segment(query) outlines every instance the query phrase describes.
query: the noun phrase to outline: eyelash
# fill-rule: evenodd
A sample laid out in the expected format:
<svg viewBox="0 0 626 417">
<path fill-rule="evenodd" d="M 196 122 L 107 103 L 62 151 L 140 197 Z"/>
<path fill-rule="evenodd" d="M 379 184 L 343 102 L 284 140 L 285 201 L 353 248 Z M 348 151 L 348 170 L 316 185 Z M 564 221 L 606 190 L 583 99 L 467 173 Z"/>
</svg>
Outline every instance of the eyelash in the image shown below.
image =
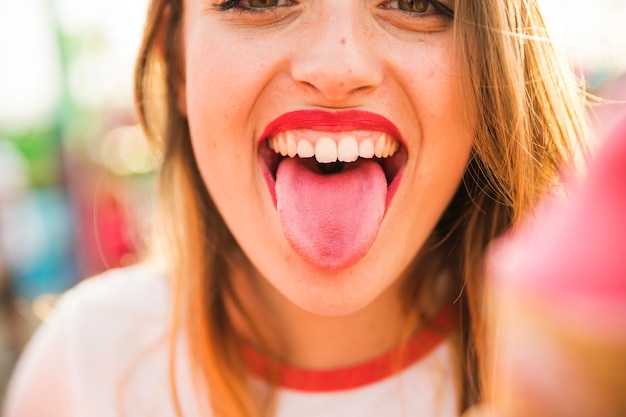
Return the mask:
<svg viewBox="0 0 626 417">
<path fill-rule="evenodd" d="M 241 6 L 242 0 L 224 0 L 224 1 L 216 5 L 215 8 L 220 11 L 237 10 L 241 13 L 259 14 L 265 12 L 272 11 L 279 7 L 285 7 L 283 6 L 272 6 L 263 8 L 247 6 Z M 293 1 L 289 0 L 289 4 Z"/>
<path fill-rule="evenodd" d="M 242 0 L 225 0 L 214 6 L 218 11 L 237 10 L 241 13 L 257 14 L 272 11 L 279 7 L 285 7 L 283 6 L 272 6 L 264 8 L 245 6 L 241 6 Z M 450 19 L 454 18 L 454 11 L 446 5 L 437 0 L 430 0 L 429 2 L 434 8 L 436 12 Z M 397 9 L 399 11 L 410 16 L 418 18 L 424 17 L 427 13 L 414 13 Z M 294 2 L 292 0 L 288 0 L 289 4 Z"/>
<path fill-rule="evenodd" d="M 442 15 L 444 17 L 450 19 L 454 19 L 454 10 L 445 4 L 440 1 L 436 0 L 428 0 L 428 3 L 435 9 L 436 14 Z M 401 10 L 398 8 L 397 10 L 403 13 L 417 18 L 424 17 L 430 14 L 435 14 L 435 13 L 414 13 L 407 11 Z"/>
</svg>

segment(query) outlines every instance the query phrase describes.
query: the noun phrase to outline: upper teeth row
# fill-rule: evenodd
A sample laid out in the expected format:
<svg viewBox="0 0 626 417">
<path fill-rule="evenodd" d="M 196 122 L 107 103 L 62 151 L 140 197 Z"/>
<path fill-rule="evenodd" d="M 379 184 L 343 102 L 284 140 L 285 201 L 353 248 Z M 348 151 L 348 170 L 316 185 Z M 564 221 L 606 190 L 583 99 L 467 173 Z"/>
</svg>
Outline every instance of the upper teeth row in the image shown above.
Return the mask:
<svg viewBox="0 0 626 417">
<path fill-rule="evenodd" d="M 359 157 L 364 158 L 385 158 L 394 155 L 400 147 L 400 143 L 396 139 L 385 133 L 380 133 L 378 137 L 372 138 L 361 138 L 357 140 L 357 136 L 347 133 L 338 138 L 334 138 L 330 136 L 321 136 L 314 141 L 304 138 L 296 138 L 292 132 L 287 131 L 279 133 L 268 139 L 268 144 L 271 149 L 283 156 L 306 158 L 315 157 L 319 163 L 346 162 L 356 161 Z"/>
</svg>

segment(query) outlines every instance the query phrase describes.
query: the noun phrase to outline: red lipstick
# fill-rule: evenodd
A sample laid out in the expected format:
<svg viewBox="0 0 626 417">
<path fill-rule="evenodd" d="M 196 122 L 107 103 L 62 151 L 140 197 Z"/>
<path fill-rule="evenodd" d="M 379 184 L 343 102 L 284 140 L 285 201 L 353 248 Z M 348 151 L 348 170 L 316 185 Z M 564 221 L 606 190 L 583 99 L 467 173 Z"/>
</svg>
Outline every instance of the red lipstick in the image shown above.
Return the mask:
<svg viewBox="0 0 626 417">
<path fill-rule="evenodd" d="M 388 133 L 405 145 L 399 130 L 395 124 L 388 119 L 378 114 L 366 111 L 358 110 L 348 110 L 336 112 L 332 112 L 320 110 L 299 110 L 283 114 L 268 124 L 260 138 L 260 142 L 279 132 L 294 129 L 304 128 L 332 132 L 357 130 L 370 130 Z"/>
</svg>

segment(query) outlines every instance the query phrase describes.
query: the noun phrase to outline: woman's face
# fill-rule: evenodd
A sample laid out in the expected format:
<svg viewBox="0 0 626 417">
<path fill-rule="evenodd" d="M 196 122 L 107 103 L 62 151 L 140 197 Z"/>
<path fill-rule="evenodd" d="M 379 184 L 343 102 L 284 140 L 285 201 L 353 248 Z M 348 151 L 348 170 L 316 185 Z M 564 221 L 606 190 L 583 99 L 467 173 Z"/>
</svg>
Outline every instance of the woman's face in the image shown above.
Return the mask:
<svg viewBox="0 0 626 417">
<path fill-rule="evenodd" d="M 184 0 L 184 49 L 185 73 L 182 110 L 188 117 L 193 147 L 204 182 L 227 225 L 256 269 L 285 297 L 306 310 L 320 314 L 347 314 L 366 306 L 396 282 L 419 251 L 457 189 L 470 154 L 472 132 L 467 101 L 460 91 L 467 80 L 453 51 L 452 1 L 368 0 Z"/>
</svg>

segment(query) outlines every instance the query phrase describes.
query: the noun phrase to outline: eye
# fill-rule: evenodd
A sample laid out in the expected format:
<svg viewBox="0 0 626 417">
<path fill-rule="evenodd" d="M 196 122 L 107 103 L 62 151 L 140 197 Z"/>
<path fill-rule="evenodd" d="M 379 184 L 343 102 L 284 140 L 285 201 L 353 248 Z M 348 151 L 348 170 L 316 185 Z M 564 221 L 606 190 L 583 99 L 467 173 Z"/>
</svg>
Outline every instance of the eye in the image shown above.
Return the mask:
<svg viewBox="0 0 626 417">
<path fill-rule="evenodd" d="M 377 7 L 379 11 L 379 15 L 383 21 L 389 22 L 394 26 L 414 32 L 429 33 L 439 32 L 450 28 L 454 20 L 454 11 L 453 6 L 456 0 L 381 0 Z"/>
<path fill-rule="evenodd" d="M 425 13 L 428 9 L 430 5 L 430 2 L 426 0 L 398 0 L 398 8 L 403 11 L 415 13 Z"/>
<path fill-rule="evenodd" d="M 264 12 L 264 9 L 276 9 L 282 6 L 287 6 L 291 4 L 293 0 L 223 0 L 214 6 L 215 9 L 223 11 L 234 9 L 241 11 L 258 12 Z"/>
<path fill-rule="evenodd" d="M 279 2 L 279 0 L 248 0 L 249 7 L 254 8 L 265 8 L 274 7 L 278 6 Z"/>
<path fill-rule="evenodd" d="M 406 14 L 413 15 L 416 17 L 425 17 L 433 15 L 441 15 L 450 18 L 454 18 L 454 11 L 449 4 L 454 2 L 450 1 L 428 0 L 391 0 L 386 2 L 382 8 L 398 10 Z"/>
<path fill-rule="evenodd" d="M 270 25 L 282 21 L 298 12 L 298 8 L 299 0 L 209 0 L 217 3 L 210 6 L 213 10 L 224 13 L 224 18 L 231 21 L 260 26 Z"/>
</svg>

